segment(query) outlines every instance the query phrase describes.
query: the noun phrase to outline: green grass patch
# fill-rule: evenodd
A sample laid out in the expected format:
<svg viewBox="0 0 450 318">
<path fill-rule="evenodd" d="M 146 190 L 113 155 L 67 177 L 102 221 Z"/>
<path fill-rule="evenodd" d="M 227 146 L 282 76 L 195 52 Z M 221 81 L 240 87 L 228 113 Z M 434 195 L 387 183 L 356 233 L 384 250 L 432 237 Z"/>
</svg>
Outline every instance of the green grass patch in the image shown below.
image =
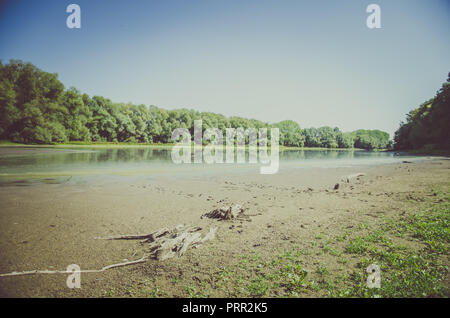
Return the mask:
<svg viewBox="0 0 450 318">
<path fill-rule="evenodd" d="M 221 268 L 211 276 L 211 280 L 203 285 L 194 282 L 183 288 L 189 297 L 206 297 L 210 295 L 224 297 L 302 297 L 306 296 L 335 297 L 449 297 L 448 285 L 449 277 L 448 261 L 450 238 L 449 227 L 450 207 L 448 186 L 440 191 L 434 189 L 429 196 L 428 204 L 422 203 L 423 208 L 414 211 L 410 209 L 390 219 L 385 219 L 376 225 L 360 224 L 351 230 L 344 228 L 332 238 L 319 232 L 313 235 L 313 240 L 308 243 L 310 248 L 305 251 L 305 245 L 293 246 L 274 255 L 266 253 L 243 255 L 231 265 Z M 370 274 L 367 271 L 368 265 L 378 265 L 380 269 L 381 283 L 380 288 L 370 288 L 367 281 Z M 148 291 L 160 295 L 159 291 Z"/>
<path fill-rule="evenodd" d="M 449 293 L 446 281 L 448 277 L 448 254 L 450 239 L 449 225 L 450 213 L 450 207 L 447 194 L 444 198 L 435 203 L 431 208 L 408 215 L 391 219 L 377 231 L 372 231 L 366 236 L 359 236 L 350 240 L 345 249 L 346 253 L 364 256 L 358 266 L 359 270 L 351 275 L 350 284 L 333 292 L 333 296 L 344 297 L 448 297 Z M 376 264 L 380 266 L 381 276 L 381 288 L 369 288 L 367 284 L 367 276 L 366 269 L 371 264 Z M 393 243 L 391 239 L 386 237 L 385 232 L 389 232 L 394 235 L 415 243 L 410 246 L 405 246 Z"/>
</svg>

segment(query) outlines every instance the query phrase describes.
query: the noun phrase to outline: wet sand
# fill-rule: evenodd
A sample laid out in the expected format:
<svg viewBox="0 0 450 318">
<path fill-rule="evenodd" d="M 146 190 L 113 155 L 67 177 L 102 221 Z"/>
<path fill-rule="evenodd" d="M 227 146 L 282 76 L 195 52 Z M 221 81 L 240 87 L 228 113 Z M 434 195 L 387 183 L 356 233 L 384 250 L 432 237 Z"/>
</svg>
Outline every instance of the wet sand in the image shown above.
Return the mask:
<svg viewBox="0 0 450 318">
<path fill-rule="evenodd" d="M 217 238 L 202 245 L 197 249 L 191 249 L 181 258 L 163 261 L 150 260 L 145 263 L 111 270 L 101 273 L 83 274 L 81 290 L 66 288 L 66 275 L 36 275 L 13 277 L 0 277 L 0 297 L 95 297 L 108 295 L 108 291 L 114 290 L 117 296 L 132 296 L 124 286 L 135 288 L 156 277 L 160 285 L 167 289 L 169 296 L 186 296 L 170 284 L 174 277 L 187 282 L 193 279 L 206 280 L 213 270 L 232 264 L 239 255 L 256 251 L 262 254 L 272 254 L 292 245 L 306 244 L 319 231 L 333 231 L 362 222 L 376 222 L 378 218 L 398 214 L 408 205 L 406 196 L 426 193 L 430 186 L 448 184 L 450 175 L 450 160 L 442 158 L 431 158 L 420 162 L 344 168 L 329 168 L 292 169 L 273 175 L 261 175 L 254 172 L 192 176 L 181 178 L 175 176 L 130 178 L 116 177 L 87 180 L 75 179 L 60 183 L 33 182 L 25 185 L 16 183 L 4 184 L 0 189 L 0 273 L 38 269 L 63 270 L 70 264 L 77 264 L 83 269 L 98 269 L 106 265 L 140 258 L 147 247 L 136 241 L 107 241 L 94 238 L 115 235 L 149 233 L 164 227 L 173 227 L 179 224 L 196 225 L 206 229 L 218 226 Z M 250 219 L 238 221 L 220 221 L 200 218 L 202 214 L 222 206 L 235 203 L 242 205 Z M 340 180 L 345 176 L 360 172 L 366 175 L 347 183 Z M 212 296 L 224 296 L 218 291 Z M 339 183 L 339 189 L 334 189 L 335 183 Z"/>
</svg>

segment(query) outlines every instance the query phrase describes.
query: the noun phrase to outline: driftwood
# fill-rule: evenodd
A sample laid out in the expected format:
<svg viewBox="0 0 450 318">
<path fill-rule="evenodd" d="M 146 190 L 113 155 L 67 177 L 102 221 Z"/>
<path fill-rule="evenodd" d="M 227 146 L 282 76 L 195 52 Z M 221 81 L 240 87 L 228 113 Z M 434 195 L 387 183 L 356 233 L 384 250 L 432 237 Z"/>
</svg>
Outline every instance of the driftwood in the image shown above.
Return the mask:
<svg viewBox="0 0 450 318">
<path fill-rule="evenodd" d="M 149 234 L 139 235 L 126 235 L 113 237 L 99 238 L 96 239 L 119 240 L 135 240 L 139 239 L 143 243 L 149 243 L 149 251 L 147 255 L 148 258 L 153 258 L 159 260 L 163 260 L 177 256 L 178 257 L 182 256 L 190 247 L 195 247 L 206 241 L 214 239 L 217 228 L 212 228 L 203 238 L 200 232 L 203 228 L 194 226 L 192 227 L 186 227 L 183 225 L 179 225 L 171 230 L 164 228 Z"/>
<path fill-rule="evenodd" d="M 156 240 L 156 239 L 169 233 L 169 229 L 165 228 L 163 228 L 159 230 L 151 233 L 150 234 L 132 235 L 113 236 L 111 237 L 97 237 L 94 239 L 115 240 L 137 240 L 139 239 L 143 241 L 141 242 L 152 242 Z"/>
<path fill-rule="evenodd" d="M 360 176 L 364 176 L 367 174 L 363 173 L 357 173 L 353 174 L 346 176 L 341 179 L 341 181 L 349 183 L 352 179 L 362 177 Z"/>
<path fill-rule="evenodd" d="M 222 207 L 218 209 L 216 209 L 210 212 L 206 213 L 201 216 L 201 218 L 207 217 L 210 218 L 214 218 L 224 220 L 228 220 L 233 219 L 238 217 L 242 214 L 244 210 L 241 206 L 236 204 L 228 207 Z"/>
<path fill-rule="evenodd" d="M 208 234 L 203 237 L 199 232 L 202 228 L 198 227 L 191 227 L 184 229 L 176 229 L 159 238 L 150 244 L 150 256 L 158 260 L 163 260 L 174 257 L 180 257 L 186 252 L 188 248 L 195 247 L 208 240 L 214 239 L 217 228 L 211 228 Z"/>
<path fill-rule="evenodd" d="M 175 257 L 179 257 L 186 253 L 189 248 L 196 248 L 201 244 L 215 238 L 217 227 L 212 228 L 204 235 L 200 232 L 203 228 L 195 226 L 187 227 L 183 225 L 179 225 L 172 229 L 163 228 L 148 234 L 138 234 L 104 237 L 97 237 L 94 239 L 113 240 L 141 240 L 141 243 L 149 243 L 149 251 L 139 259 L 105 266 L 100 269 L 88 270 L 79 270 L 78 273 L 99 273 L 114 268 L 136 264 L 144 262 L 151 258 L 159 260 L 163 260 Z M 226 220 L 237 218 L 242 216 L 244 209 L 238 204 L 227 207 L 223 207 L 204 214 L 201 218 L 205 217 Z M 41 274 L 70 274 L 74 271 L 62 270 L 33 270 L 29 271 L 15 272 L 0 274 L 0 277 Z"/>
<path fill-rule="evenodd" d="M 197 247 L 204 242 L 214 239 L 216 234 L 217 228 L 210 228 L 209 232 L 202 236 L 200 227 L 186 227 L 183 225 L 179 225 L 171 230 L 164 228 L 149 234 L 137 235 L 127 235 L 112 237 L 98 237 L 95 239 L 116 240 L 141 240 L 142 243 L 149 243 L 149 250 L 144 256 L 137 260 L 107 265 L 100 269 L 92 270 L 81 270 L 76 272 L 83 273 L 97 273 L 105 271 L 109 269 L 141 263 L 146 261 L 151 258 L 159 260 L 163 260 L 174 257 L 180 257 L 191 247 Z M 0 274 L 0 277 L 40 274 L 70 274 L 74 271 L 60 270 L 33 270 L 29 271 L 15 272 Z"/>
<path fill-rule="evenodd" d="M 15 276 L 19 276 L 37 274 L 70 274 L 74 273 L 74 271 L 60 270 L 31 270 L 33 271 L 12 272 L 10 273 L 0 274 L 0 277 Z M 147 257 L 145 254 L 143 257 L 137 260 L 119 263 L 108 265 L 100 269 L 96 270 L 83 270 L 77 271 L 75 272 L 82 273 L 97 273 L 105 271 L 109 269 L 119 267 L 131 265 L 144 262 L 147 261 Z"/>
</svg>

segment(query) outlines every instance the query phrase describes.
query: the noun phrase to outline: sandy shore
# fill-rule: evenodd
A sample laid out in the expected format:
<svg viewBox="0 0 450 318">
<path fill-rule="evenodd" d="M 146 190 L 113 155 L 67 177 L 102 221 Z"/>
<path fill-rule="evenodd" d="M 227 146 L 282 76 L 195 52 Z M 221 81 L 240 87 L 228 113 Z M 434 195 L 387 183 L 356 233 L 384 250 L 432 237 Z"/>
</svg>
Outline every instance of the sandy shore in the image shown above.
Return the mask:
<svg viewBox="0 0 450 318">
<path fill-rule="evenodd" d="M 66 275 L 37 275 L 17 277 L 0 277 L 0 297 L 35 297 L 146 296 L 139 291 L 160 289 L 169 297 L 188 296 L 185 290 L 180 290 L 180 284 L 208 281 L 213 272 L 233 264 L 242 255 L 256 252 L 264 257 L 272 255 L 291 246 L 309 247 L 319 233 L 333 234 L 362 223 L 373 224 L 384 218 L 398 214 L 419 204 L 410 200 L 408 196 L 426 196 L 432 186 L 447 185 L 450 179 L 450 160 L 434 158 L 420 162 L 329 169 L 317 168 L 282 171 L 275 175 L 261 175 L 254 173 L 196 176 L 178 179 L 174 176 L 165 178 L 139 178 L 129 179 L 118 177 L 85 181 L 77 179 L 58 184 L 37 182 L 24 185 L 15 183 L 5 184 L 0 188 L 0 273 L 38 269 L 63 270 L 70 264 L 77 264 L 83 269 L 98 269 L 109 264 L 141 258 L 146 248 L 135 241 L 105 241 L 94 237 L 139 233 L 149 233 L 164 227 L 173 227 L 179 224 L 197 225 L 207 229 L 212 226 L 218 226 L 217 238 L 195 249 L 191 249 L 181 258 L 160 262 L 152 260 L 142 264 L 110 270 L 102 273 L 83 274 L 81 290 L 66 288 Z M 200 218 L 202 214 L 221 206 L 234 203 L 244 206 L 249 219 L 237 221 L 220 221 Z M 304 267 L 309 268 L 328 261 L 325 255 L 305 256 Z M 360 172 L 366 175 L 347 184 L 341 181 L 341 177 Z M 228 296 L 224 291 L 211 289 L 208 296 Z M 351 268 L 356 263 L 356 259 L 344 266 Z M 339 190 L 333 188 L 339 182 Z"/>
</svg>

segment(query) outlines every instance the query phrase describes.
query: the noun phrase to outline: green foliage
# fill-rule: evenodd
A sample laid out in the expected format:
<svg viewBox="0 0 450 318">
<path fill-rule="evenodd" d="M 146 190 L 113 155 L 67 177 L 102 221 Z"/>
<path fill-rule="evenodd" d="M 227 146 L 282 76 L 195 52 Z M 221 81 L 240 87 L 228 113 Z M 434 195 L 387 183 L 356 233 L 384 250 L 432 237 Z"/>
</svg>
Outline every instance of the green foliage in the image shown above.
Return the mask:
<svg viewBox="0 0 450 318">
<path fill-rule="evenodd" d="M 278 128 L 279 128 L 280 132 L 280 144 L 286 146 L 303 147 L 304 145 L 305 138 L 299 125 L 295 122 L 291 120 L 286 120 L 273 125 Z"/>
<path fill-rule="evenodd" d="M 395 143 L 395 149 L 402 150 L 422 149 L 427 150 L 439 149 L 446 150 L 450 149 L 450 130 L 447 128 L 450 121 L 450 72 L 447 81 L 437 93 L 435 97 L 425 102 L 417 108 L 407 114 L 406 122 L 401 123 L 399 128 L 395 133 L 394 141 Z"/>
<path fill-rule="evenodd" d="M 325 126 L 326 127 L 304 129 L 305 142 L 305 146 L 310 147 L 341 148 L 353 148 L 353 147 L 370 150 L 375 149 L 383 149 L 388 148 L 390 142 L 388 133 L 377 130 L 360 130 L 350 133 L 342 133 L 337 127 L 333 128 Z"/>
<path fill-rule="evenodd" d="M 361 130 L 354 131 L 353 134 L 355 141 L 355 147 L 369 150 L 376 149 L 384 149 L 388 148 L 390 143 L 389 138 L 389 134 L 385 132 L 378 130 Z"/>
<path fill-rule="evenodd" d="M 333 129 L 330 127 L 324 126 L 326 127 L 322 127 L 318 128 L 319 139 L 322 147 L 331 148 L 337 148 L 338 144 L 337 145 L 336 135 L 338 131 L 338 129 L 337 128 Z"/>
<path fill-rule="evenodd" d="M 354 138 L 352 134 L 350 133 L 346 133 L 338 132 L 336 136 L 336 141 L 338 145 L 339 148 L 353 148 L 354 146 Z"/>
<path fill-rule="evenodd" d="M 337 128 L 326 127 L 303 129 L 295 121 L 287 120 L 271 125 L 261 121 L 233 116 L 228 118 L 220 114 L 183 109 L 167 110 L 152 106 L 115 103 L 108 99 L 98 96 L 91 97 L 86 94 L 81 94 L 75 87 L 65 90 L 57 75 L 44 72 L 31 64 L 12 59 L 9 64 L 3 65 L 0 61 L 0 139 L 24 143 L 35 143 L 46 144 L 68 142 L 119 142 L 142 143 L 170 143 L 173 129 L 186 128 L 193 134 L 195 120 L 201 119 L 203 123 L 203 130 L 210 128 L 219 128 L 222 132 L 227 128 L 267 128 L 270 143 L 270 128 L 280 128 L 280 144 L 284 146 L 301 147 L 354 148 L 354 133 L 343 133 Z M 372 139 L 367 143 L 358 142 L 360 148 L 372 149 L 385 147 L 387 133 L 367 131 Z"/>
</svg>

